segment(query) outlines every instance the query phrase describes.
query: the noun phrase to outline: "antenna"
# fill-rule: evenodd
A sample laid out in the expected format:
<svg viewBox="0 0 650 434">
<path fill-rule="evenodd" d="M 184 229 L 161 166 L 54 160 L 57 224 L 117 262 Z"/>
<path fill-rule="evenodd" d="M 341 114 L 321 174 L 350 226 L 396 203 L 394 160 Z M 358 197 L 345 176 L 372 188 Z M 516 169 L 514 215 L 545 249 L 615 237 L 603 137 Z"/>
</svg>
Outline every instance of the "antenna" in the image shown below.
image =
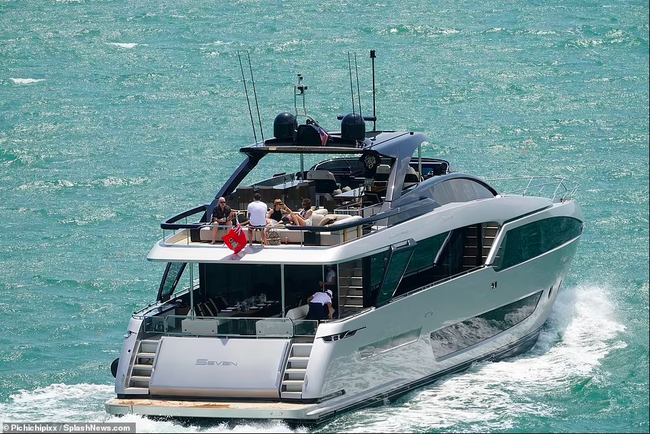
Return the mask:
<svg viewBox="0 0 650 434">
<path fill-rule="evenodd" d="M 259 108 L 254 79 L 253 75 L 252 64 L 251 66 L 250 55 L 248 51 L 247 52 L 248 60 L 251 77 L 252 84 L 257 112 L 261 135 L 262 142 L 264 142 L 264 137 L 262 125 Z"/>
<path fill-rule="evenodd" d="M 363 119 L 362 113 L 362 109 L 360 93 L 359 86 L 358 67 L 357 62 L 357 56 L 355 52 L 355 69 L 356 73 L 357 89 L 358 101 L 359 105 L 360 115 L 362 118 Z"/>
<path fill-rule="evenodd" d="M 373 98 L 373 117 L 374 119 L 373 130 L 376 131 L 376 117 L 375 96 L 376 92 L 375 91 L 375 61 L 376 55 L 375 50 L 370 50 L 370 57 L 372 60 L 372 76 Z"/>
<path fill-rule="evenodd" d="M 308 88 L 309 87 L 301 83 L 303 79 L 302 74 L 297 74 L 298 78 L 298 84 L 295 86 L 294 91 L 294 106 L 296 113 L 297 114 L 298 114 L 297 103 L 297 96 L 300 95 L 302 96 L 303 104 L 303 109 L 305 116 L 307 113 L 305 103 L 305 93 Z"/>
<path fill-rule="evenodd" d="M 351 67 L 350 52 L 348 52 L 348 60 L 349 68 L 350 84 L 351 94 L 352 104 L 353 114 L 356 114 L 355 109 L 354 94 L 353 90 L 352 75 Z"/>
<path fill-rule="evenodd" d="M 255 143 L 257 143 L 256 132 L 256 130 L 254 124 L 252 112 L 248 94 L 247 89 L 241 57 L 239 51 L 237 51 L 238 58 L 239 60 L 242 77 L 243 82 L 246 96 L 249 110 L 250 117 L 254 135 Z"/>
</svg>

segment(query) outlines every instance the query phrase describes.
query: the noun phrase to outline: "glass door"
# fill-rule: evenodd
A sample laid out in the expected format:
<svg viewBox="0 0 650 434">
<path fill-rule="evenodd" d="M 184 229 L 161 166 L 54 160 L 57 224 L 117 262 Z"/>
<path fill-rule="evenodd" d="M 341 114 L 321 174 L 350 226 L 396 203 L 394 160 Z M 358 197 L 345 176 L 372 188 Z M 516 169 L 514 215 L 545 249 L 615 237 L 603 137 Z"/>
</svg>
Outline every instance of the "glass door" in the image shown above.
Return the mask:
<svg viewBox="0 0 650 434">
<path fill-rule="evenodd" d="M 388 262 L 382 281 L 382 285 L 378 294 L 376 306 L 381 307 L 390 301 L 399 285 L 410 262 L 415 248 L 417 244 L 412 238 L 406 241 L 407 242 L 391 246 Z"/>
</svg>

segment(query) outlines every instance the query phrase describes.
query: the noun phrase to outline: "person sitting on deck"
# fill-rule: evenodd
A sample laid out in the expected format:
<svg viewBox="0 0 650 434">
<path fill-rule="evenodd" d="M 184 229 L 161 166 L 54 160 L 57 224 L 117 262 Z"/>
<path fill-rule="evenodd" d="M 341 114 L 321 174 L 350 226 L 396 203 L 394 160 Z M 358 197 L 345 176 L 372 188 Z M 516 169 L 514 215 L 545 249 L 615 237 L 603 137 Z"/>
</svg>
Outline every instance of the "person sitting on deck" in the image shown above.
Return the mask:
<svg viewBox="0 0 650 434">
<path fill-rule="evenodd" d="M 312 226 L 312 218 L 311 220 L 312 213 L 311 206 L 312 206 L 311 202 L 309 198 L 303 198 L 302 205 L 303 209 L 299 211 L 301 212 L 291 214 L 291 218 L 296 225 L 303 226 Z"/>
<path fill-rule="evenodd" d="M 235 212 L 231 210 L 230 206 L 226 205 L 226 199 L 223 197 L 219 197 L 218 202 L 215 206 L 212 213 L 212 224 L 214 225 L 212 231 L 212 239 L 211 244 L 216 244 L 216 239 L 219 226 L 231 226 L 232 222 Z"/>
<path fill-rule="evenodd" d="M 267 235 L 265 227 L 267 225 L 268 221 L 266 217 L 267 211 L 267 207 L 265 203 L 261 202 L 261 194 L 257 192 L 253 196 L 253 201 L 248 205 L 247 209 L 249 217 L 249 224 L 248 231 L 249 245 L 252 245 L 254 230 L 258 229 L 262 229 L 262 241 L 263 245 L 267 245 Z"/>
<path fill-rule="evenodd" d="M 275 226 L 282 222 L 286 222 L 289 217 L 293 212 L 285 205 L 281 199 L 275 199 L 273 209 L 269 210 L 267 217 L 269 221 L 269 225 Z"/>
</svg>

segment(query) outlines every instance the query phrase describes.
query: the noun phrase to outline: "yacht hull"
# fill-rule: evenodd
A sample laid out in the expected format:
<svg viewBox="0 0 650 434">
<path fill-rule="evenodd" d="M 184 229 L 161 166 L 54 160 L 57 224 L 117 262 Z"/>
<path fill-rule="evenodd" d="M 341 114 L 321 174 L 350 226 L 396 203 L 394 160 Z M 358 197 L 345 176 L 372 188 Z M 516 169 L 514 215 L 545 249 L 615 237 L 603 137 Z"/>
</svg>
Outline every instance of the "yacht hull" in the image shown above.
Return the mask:
<svg viewBox="0 0 650 434">
<path fill-rule="evenodd" d="M 105 406 L 107 413 L 120 416 L 134 414 L 150 417 L 205 419 L 218 420 L 280 420 L 291 425 L 320 425 L 343 413 L 369 407 L 386 404 L 418 388 L 431 384 L 445 376 L 466 370 L 474 363 L 487 360 L 496 361 L 524 353 L 534 346 L 541 331 L 541 327 L 528 335 L 512 344 L 476 359 L 466 361 L 460 364 L 404 385 L 367 397 L 349 397 L 308 404 L 273 401 L 238 401 L 226 399 L 186 399 L 182 400 L 172 399 L 115 398 L 106 402 Z"/>
<path fill-rule="evenodd" d="M 108 413 L 117 415 L 136 414 L 155 417 L 272 420 L 282 420 L 290 424 L 317 425 L 348 411 L 383 404 L 446 376 L 469 368 L 473 363 L 515 356 L 532 348 L 548 318 L 578 246 L 579 235 L 530 258 L 500 268 L 487 259 L 484 264 L 430 283 L 334 321 L 320 323 L 314 334 L 291 334 L 266 341 L 260 327 L 256 336 L 220 336 L 216 332 L 177 336 L 143 334 L 139 322 L 133 319 L 124 344 L 116 378 L 116 397 L 105 404 Z M 425 216 L 404 223 L 398 232 L 386 228 L 385 236 L 397 244 L 409 238 L 423 239 L 419 232 L 445 232 L 447 228 L 433 229 L 424 223 L 431 220 L 440 225 L 468 226 L 476 213 L 456 213 L 453 219 L 441 212 L 427 220 Z M 579 210 L 571 203 L 550 206 L 538 212 L 542 203 L 534 199 L 523 201 L 518 210 L 527 214 L 515 224 L 568 215 L 581 218 Z M 370 240 L 357 240 L 346 245 L 352 259 L 367 255 L 367 251 L 380 251 L 381 245 L 374 246 Z M 478 211 L 485 208 L 484 221 L 502 220 L 486 213 L 492 210 L 503 212 L 503 208 L 489 207 L 489 201 L 478 201 L 468 209 Z M 150 357 L 149 375 L 134 375 L 130 370 L 140 357 Z M 497 254 L 498 234 L 490 254 Z M 254 326 L 263 326 L 265 319 L 260 319 Z M 260 373 L 256 366 L 265 366 L 266 371 Z M 210 324 L 219 318 L 199 321 Z M 261 374 L 264 381 L 251 381 Z M 265 344 L 272 350 L 261 351 Z M 169 350 L 170 341 L 177 345 Z M 211 361 L 207 371 L 203 365 Z"/>
<path fill-rule="evenodd" d="M 432 383 L 444 376 L 465 370 L 476 362 L 502 359 L 520 354 L 533 347 L 548 317 L 577 245 L 577 240 L 541 257 L 498 275 L 498 289 L 491 289 L 489 285 L 495 278 L 495 271 L 490 268 L 480 269 L 408 296 L 398 302 L 360 314 L 343 322 L 322 323 L 318 329 L 309 360 L 301 398 L 294 400 L 282 399 L 281 394 L 275 399 L 261 397 L 239 398 L 196 396 L 164 396 L 146 395 L 139 397 L 120 394 L 105 404 L 107 413 L 118 415 L 135 414 L 150 416 L 225 419 L 282 420 L 291 424 L 318 425 L 345 412 L 365 407 L 385 404 L 415 389 Z M 482 312 L 475 303 L 485 305 L 484 311 L 530 295 L 540 294 L 533 312 L 516 325 L 488 339 L 438 358 L 432 350 L 434 332 Z M 402 342 L 397 339 L 387 346 L 385 336 L 403 336 L 416 329 L 412 339 Z M 470 292 L 484 291 L 487 297 L 474 301 L 467 296 Z M 212 338 L 191 338 L 199 346 L 205 346 Z M 338 339 L 329 339 L 330 336 L 345 336 Z M 390 319 L 401 318 L 397 323 Z M 184 369 L 179 366 L 179 376 Z M 354 334 L 345 332 L 356 329 Z M 243 370 L 239 375 L 247 376 Z"/>
<path fill-rule="evenodd" d="M 352 113 L 341 118 L 341 132 L 327 133 L 312 117 L 283 113 L 274 118 L 274 137 L 239 149 L 244 158 L 210 203 L 191 208 L 161 223 L 163 235 L 146 258 L 166 264 L 155 303 L 133 314 L 119 359 L 112 366 L 116 397 L 105 404 L 108 414 L 138 414 L 152 417 L 203 418 L 226 420 L 282 420 L 290 424 L 317 425 L 348 411 L 386 403 L 442 377 L 469 368 L 473 363 L 510 357 L 528 351 L 538 339 L 572 261 L 584 226 L 581 210 L 571 198 L 576 188 L 562 178 L 543 180 L 533 177 L 515 179 L 517 189 L 505 182 L 501 192 L 477 176 L 454 172 L 446 160 L 421 157 L 429 138 L 416 131 L 365 131 L 364 117 Z M 233 243 L 229 221 L 247 225 L 248 246 Z M 331 156 L 305 171 L 304 161 L 321 154 Z M 277 172 L 280 163 L 286 171 L 250 184 L 262 172 Z M 181 281 L 188 285 L 180 294 L 177 290 Z M 306 89 L 299 74 L 300 94 Z M 289 171 L 287 162 L 300 163 Z M 289 225 L 280 222 L 291 215 Z"/>
</svg>

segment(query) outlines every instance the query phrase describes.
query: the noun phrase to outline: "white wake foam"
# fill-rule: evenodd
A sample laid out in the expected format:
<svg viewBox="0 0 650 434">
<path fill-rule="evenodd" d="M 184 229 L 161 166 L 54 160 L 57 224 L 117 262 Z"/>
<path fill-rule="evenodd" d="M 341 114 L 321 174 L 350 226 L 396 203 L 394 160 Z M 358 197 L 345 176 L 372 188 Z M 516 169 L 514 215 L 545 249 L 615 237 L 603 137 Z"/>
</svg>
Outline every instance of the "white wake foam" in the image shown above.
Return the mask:
<svg viewBox="0 0 650 434">
<path fill-rule="evenodd" d="M 616 337 L 626 328 L 616 319 L 615 309 L 605 289 L 593 286 L 583 286 L 563 290 L 559 295 L 550 317 L 535 347 L 524 355 L 496 363 L 488 362 L 476 366 L 465 372 L 441 381 L 414 395 L 404 402 L 389 406 L 360 411 L 355 417 L 334 422 L 324 429 L 344 430 L 348 432 L 412 432 L 442 429 L 461 425 L 464 431 L 469 424 L 477 432 L 512 429 L 523 414 L 544 417 L 553 417 L 555 409 L 544 402 L 549 394 L 565 391 L 578 381 L 593 377 L 593 381 L 598 381 L 597 369 L 602 358 L 612 351 L 627 346 Z"/>
<path fill-rule="evenodd" d="M 11 78 L 10 76 L 10 80 L 16 84 L 30 84 L 45 81 L 45 79 L 24 78 Z"/>
<path fill-rule="evenodd" d="M 275 432 L 285 433 L 296 432 L 308 432 L 304 430 L 294 431 L 281 422 L 243 423 L 233 426 L 223 423 L 219 424 L 203 423 L 195 425 L 182 424 L 175 421 L 159 421 L 133 415 L 119 417 L 108 415 L 105 411 L 104 402 L 114 397 L 114 387 L 110 385 L 80 384 L 75 385 L 53 384 L 49 386 L 31 391 L 22 391 L 11 396 L 8 403 L 0 403 L 1 422 L 135 422 L 137 432 L 167 433 L 182 432 L 226 433 Z"/>
<path fill-rule="evenodd" d="M 436 430 L 459 426 L 466 430 L 471 427 L 478 432 L 513 429 L 523 414 L 542 417 L 553 417 L 556 411 L 544 397 L 567 390 L 577 382 L 588 378 L 599 382 L 597 369 L 602 359 L 613 350 L 626 346 L 617 338 L 625 328 L 616 318 L 615 309 L 605 289 L 593 285 L 574 288 L 565 288 L 559 295 L 550 318 L 536 346 L 529 352 L 516 358 L 494 363 L 486 362 L 437 383 L 411 396 L 397 404 L 352 413 L 323 427 L 324 430 L 354 432 L 408 432 Z M 106 414 L 103 403 L 114 396 L 113 385 L 80 384 L 76 385 L 53 384 L 47 387 L 12 395 L 7 403 L 0 403 L 0 414 L 5 422 L 47 421 L 94 422 L 136 422 L 137 432 L 296 432 L 280 422 L 225 424 L 206 424 L 189 426 L 170 421 L 155 421 L 136 416 L 117 418 Z"/>
<path fill-rule="evenodd" d="M 133 43 L 107 43 L 110 45 L 117 46 L 117 47 L 129 49 L 134 48 L 139 45 L 141 45 L 141 44 Z M 144 44 L 142 44 L 142 45 L 146 45 Z"/>
</svg>

